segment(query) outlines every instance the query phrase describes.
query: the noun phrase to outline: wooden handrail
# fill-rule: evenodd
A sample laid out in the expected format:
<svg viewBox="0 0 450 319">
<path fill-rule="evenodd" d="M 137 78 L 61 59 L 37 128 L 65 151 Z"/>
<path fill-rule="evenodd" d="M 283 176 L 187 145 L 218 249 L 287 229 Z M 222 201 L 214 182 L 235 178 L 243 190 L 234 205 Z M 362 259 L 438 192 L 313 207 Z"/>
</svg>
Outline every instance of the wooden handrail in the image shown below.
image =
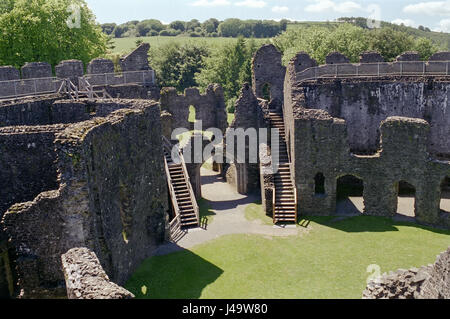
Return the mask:
<svg viewBox="0 0 450 319">
<path fill-rule="evenodd" d="M 276 186 L 274 186 L 273 189 L 273 203 L 272 207 L 273 213 L 273 222 L 275 225 L 276 221 L 276 211 L 275 213 L 276 209 Z"/>
<path fill-rule="evenodd" d="M 194 191 L 190 182 L 190 178 L 187 172 L 187 168 L 185 163 L 184 158 L 178 146 L 176 145 L 172 145 L 165 136 L 162 136 L 163 142 L 163 147 L 171 154 L 174 147 L 179 157 L 181 162 L 183 175 L 185 179 L 189 192 L 190 199 L 194 209 L 194 211 L 196 215 L 198 226 L 200 226 L 200 215 L 199 208 L 198 204 L 196 200 Z M 168 170 L 167 160 L 165 158 L 165 162 Z"/>
<path fill-rule="evenodd" d="M 173 219 L 170 223 L 169 222 L 171 235 L 174 233 L 174 226 L 178 225 L 176 230 L 181 227 L 181 222 L 180 211 L 176 198 L 175 190 L 173 189 L 172 180 L 170 174 L 170 172 L 168 166 L 167 159 L 164 157 L 165 168 L 167 179 L 168 186 L 171 199 L 174 210 L 175 216 L 174 221 Z"/>
</svg>

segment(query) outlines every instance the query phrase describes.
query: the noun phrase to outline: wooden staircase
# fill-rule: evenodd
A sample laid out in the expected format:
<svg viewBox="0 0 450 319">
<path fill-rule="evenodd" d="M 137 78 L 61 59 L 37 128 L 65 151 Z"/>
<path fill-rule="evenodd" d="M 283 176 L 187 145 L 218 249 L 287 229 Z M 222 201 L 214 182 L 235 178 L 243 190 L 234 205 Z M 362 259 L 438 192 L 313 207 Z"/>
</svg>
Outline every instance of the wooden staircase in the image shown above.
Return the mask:
<svg viewBox="0 0 450 319">
<path fill-rule="evenodd" d="M 164 155 L 165 167 L 170 195 L 175 216 L 170 225 L 170 230 L 173 240 L 179 232 L 188 228 L 199 227 L 200 224 L 199 209 L 189 178 L 183 157 L 177 146 L 174 146 L 163 136 Z M 180 163 L 176 163 L 172 157 L 172 148 L 175 147 Z"/>
<path fill-rule="evenodd" d="M 289 159 L 287 148 L 285 127 L 282 114 L 275 111 L 270 111 L 269 115 L 271 128 L 275 128 L 279 130 L 279 151 L 273 150 L 272 148 L 272 158 L 278 156 L 279 162 L 278 169 L 274 177 L 274 181 L 275 187 L 273 193 L 273 218 L 274 224 L 281 223 L 297 223 L 297 191 L 291 173 L 292 166 Z"/>
</svg>

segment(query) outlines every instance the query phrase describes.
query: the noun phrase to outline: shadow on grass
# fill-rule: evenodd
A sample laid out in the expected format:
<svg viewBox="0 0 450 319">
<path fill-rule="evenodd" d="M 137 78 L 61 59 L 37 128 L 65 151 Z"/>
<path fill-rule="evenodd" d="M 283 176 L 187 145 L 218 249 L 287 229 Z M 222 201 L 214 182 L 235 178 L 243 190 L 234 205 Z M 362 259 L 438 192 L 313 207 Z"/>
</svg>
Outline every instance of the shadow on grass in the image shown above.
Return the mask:
<svg viewBox="0 0 450 319">
<path fill-rule="evenodd" d="M 206 230 L 208 225 L 212 222 L 213 218 L 216 214 L 214 211 L 212 211 L 208 200 L 203 199 L 198 200 L 198 204 L 200 212 L 200 223 L 202 228 Z"/>
<path fill-rule="evenodd" d="M 307 226 L 312 222 L 328 227 L 340 230 L 349 233 L 374 232 L 395 232 L 399 231 L 398 226 L 414 227 L 420 229 L 429 231 L 440 234 L 445 234 L 450 235 L 450 230 L 439 229 L 410 222 L 406 222 L 396 221 L 391 218 L 372 216 L 355 216 L 342 219 L 336 218 L 336 216 L 306 216 L 300 218 L 299 225 L 303 227 Z"/>
<path fill-rule="evenodd" d="M 214 282 L 223 274 L 223 270 L 211 263 L 188 250 L 182 248 L 178 246 L 173 248 L 176 252 L 165 255 L 152 257 L 143 262 L 142 264 L 124 286 L 138 298 L 143 299 L 200 299 L 203 289 Z"/>
</svg>

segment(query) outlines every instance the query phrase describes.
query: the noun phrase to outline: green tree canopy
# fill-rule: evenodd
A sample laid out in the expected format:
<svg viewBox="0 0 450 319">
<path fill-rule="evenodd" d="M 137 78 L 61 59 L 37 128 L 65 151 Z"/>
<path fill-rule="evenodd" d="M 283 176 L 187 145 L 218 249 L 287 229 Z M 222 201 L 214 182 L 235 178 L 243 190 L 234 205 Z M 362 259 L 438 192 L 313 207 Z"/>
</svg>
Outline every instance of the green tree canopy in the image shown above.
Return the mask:
<svg viewBox="0 0 450 319">
<path fill-rule="evenodd" d="M 86 64 L 92 59 L 105 53 L 107 49 L 107 35 L 103 33 L 100 26 L 96 24 L 94 16 L 83 0 L 15 0 L 10 8 L 0 16 L 0 64 L 20 67 L 27 62 L 43 61 L 55 65 L 65 59 L 80 59 Z M 73 22 L 76 22 L 79 15 L 79 26 L 66 23 L 74 18 Z"/>
<path fill-rule="evenodd" d="M 169 28 L 176 30 L 183 31 L 181 32 L 185 31 L 185 22 L 177 20 L 178 21 L 173 21 L 175 22 L 170 23 Z"/>
<path fill-rule="evenodd" d="M 197 86 L 197 83 L 195 79 L 195 74 L 201 70 L 205 65 L 204 59 L 210 54 L 206 44 L 194 42 L 187 42 L 183 44 L 179 44 L 178 42 L 170 42 L 156 49 L 151 49 L 150 56 L 152 62 L 152 66 L 155 70 L 161 87 L 174 87 L 180 92 L 184 91 L 184 89 Z"/>
<path fill-rule="evenodd" d="M 252 39 L 246 40 L 242 38 L 237 39 L 235 44 L 224 46 L 214 52 L 210 57 L 206 58 L 206 66 L 195 76 L 200 87 L 204 89 L 211 83 L 220 83 L 224 90 L 224 96 L 227 101 L 236 98 L 244 82 L 248 82 L 251 83 L 251 64 L 253 55 L 258 48 L 254 40 Z"/>
<path fill-rule="evenodd" d="M 165 29 L 165 27 L 159 20 L 153 19 L 149 19 L 151 20 L 144 20 L 140 22 L 136 25 L 136 29 L 140 36 L 145 36 L 152 30 L 159 32 Z"/>
<path fill-rule="evenodd" d="M 430 40 L 425 38 L 415 38 L 408 34 L 402 31 L 395 30 L 389 27 L 385 27 L 377 29 L 366 29 L 347 23 L 334 27 L 327 27 L 315 26 L 303 28 L 296 28 L 290 29 L 274 39 L 274 43 L 284 54 L 283 62 L 286 64 L 297 52 L 304 51 L 320 63 L 325 63 L 326 56 L 333 51 L 337 51 L 347 56 L 353 62 L 359 62 L 359 57 L 362 52 L 370 50 L 378 51 L 387 61 L 392 61 L 400 54 L 407 51 L 418 51 L 423 59 L 427 59 L 439 49 Z"/>
</svg>

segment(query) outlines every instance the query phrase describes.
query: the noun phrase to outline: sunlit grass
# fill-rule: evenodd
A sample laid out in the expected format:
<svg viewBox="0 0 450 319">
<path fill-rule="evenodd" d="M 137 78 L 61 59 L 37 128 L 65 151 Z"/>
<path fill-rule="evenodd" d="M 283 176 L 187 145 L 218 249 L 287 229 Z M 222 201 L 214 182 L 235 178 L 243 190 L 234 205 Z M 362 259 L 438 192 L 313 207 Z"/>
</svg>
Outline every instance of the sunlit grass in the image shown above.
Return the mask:
<svg viewBox="0 0 450 319">
<path fill-rule="evenodd" d="M 265 214 L 261 203 L 254 203 L 256 204 L 251 204 L 246 207 L 245 212 L 245 218 L 250 221 L 259 220 L 263 224 L 273 226 L 273 219 Z"/>
<path fill-rule="evenodd" d="M 279 238 L 254 235 L 234 235 L 226 236 L 196 247 L 191 250 L 151 258 L 145 261 L 125 286 L 139 298 L 211 298 L 216 299 L 227 298 L 276 298 L 361 298 L 368 277 L 367 266 L 374 264 L 379 265 L 383 273 L 402 268 L 418 267 L 434 262 L 437 254 L 447 249 L 450 243 L 450 231 L 440 231 L 405 223 L 397 223 L 385 218 L 362 216 L 335 222 L 330 218 L 313 218 L 303 220 L 302 225 L 309 224 L 310 230 L 297 237 Z M 147 294 L 143 295 L 140 289 L 144 286 L 148 287 Z"/>
</svg>

